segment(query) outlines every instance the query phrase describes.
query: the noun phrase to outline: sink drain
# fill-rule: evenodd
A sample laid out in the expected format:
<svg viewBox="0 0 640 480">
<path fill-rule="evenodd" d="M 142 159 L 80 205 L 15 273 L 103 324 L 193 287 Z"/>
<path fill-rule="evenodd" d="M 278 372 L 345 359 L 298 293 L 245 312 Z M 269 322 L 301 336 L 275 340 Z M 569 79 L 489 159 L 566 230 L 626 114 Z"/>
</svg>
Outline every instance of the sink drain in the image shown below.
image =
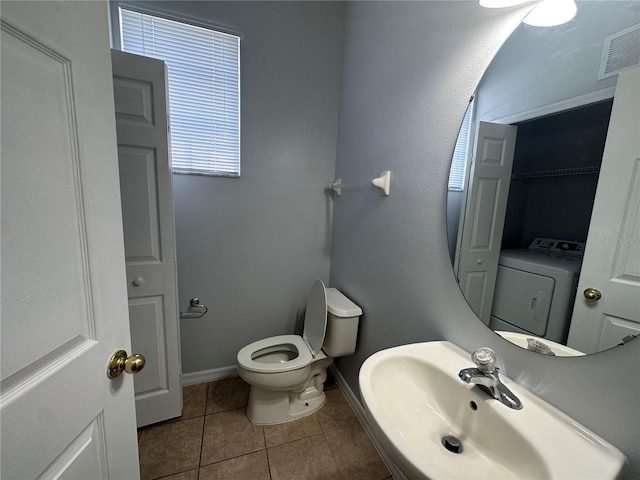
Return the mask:
<svg viewBox="0 0 640 480">
<path fill-rule="evenodd" d="M 453 453 L 458 454 L 462 452 L 462 446 L 460 442 L 456 437 L 447 435 L 442 438 L 442 443 L 445 448 L 449 451 Z"/>
</svg>

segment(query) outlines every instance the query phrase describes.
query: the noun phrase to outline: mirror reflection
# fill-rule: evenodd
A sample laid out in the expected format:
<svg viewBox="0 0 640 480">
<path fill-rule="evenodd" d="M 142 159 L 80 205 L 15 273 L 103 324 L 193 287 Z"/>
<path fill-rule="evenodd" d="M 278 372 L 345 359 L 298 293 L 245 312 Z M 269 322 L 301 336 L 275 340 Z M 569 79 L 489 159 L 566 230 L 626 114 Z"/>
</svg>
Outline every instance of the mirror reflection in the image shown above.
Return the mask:
<svg viewBox="0 0 640 480">
<path fill-rule="evenodd" d="M 480 83 L 470 105 L 456 146 L 449 184 L 447 222 L 451 260 L 459 285 L 471 307 L 485 324 L 521 347 L 551 355 L 582 355 L 621 345 L 640 333 L 640 222 L 638 190 L 640 83 L 640 6 L 637 2 L 579 1 L 577 16 L 567 24 L 545 29 L 521 24 L 497 54 Z"/>
</svg>

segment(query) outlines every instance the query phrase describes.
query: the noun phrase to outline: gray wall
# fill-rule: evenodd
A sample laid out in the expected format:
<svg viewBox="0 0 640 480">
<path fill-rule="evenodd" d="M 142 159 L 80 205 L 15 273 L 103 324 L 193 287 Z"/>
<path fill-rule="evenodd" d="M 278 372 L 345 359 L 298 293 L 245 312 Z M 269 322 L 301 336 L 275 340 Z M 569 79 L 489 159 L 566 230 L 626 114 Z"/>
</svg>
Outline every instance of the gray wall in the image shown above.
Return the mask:
<svg viewBox="0 0 640 480">
<path fill-rule="evenodd" d="M 347 190 L 335 201 L 330 282 L 363 308 L 357 353 L 337 360 L 338 368 L 353 390 L 358 393 L 358 371 L 365 358 L 380 349 L 412 342 L 446 339 L 470 351 L 484 344 L 495 349 L 503 361 L 504 373 L 624 450 L 632 464 L 628 478 L 640 476 L 640 377 L 636 369 L 640 358 L 640 342 L 580 359 L 545 357 L 517 348 L 491 332 L 472 313 L 455 283 L 448 253 L 445 218 L 449 162 L 468 99 L 497 48 L 524 15 L 527 7 L 504 10 L 483 9 L 474 2 L 355 2 L 347 5 L 336 174 L 346 183 L 362 183 L 386 168 L 392 171 L 391 196 L 382 198 L 375 190 Z"/>
<path fill-rule="evenodd" d="M 181 320 L 183 373 L 187 373 L 234 365 L 237 351 L 250 342 L 273 335 L 294 333 L 313 281 L 318 278 L 328 281 L 330 247 L 331 201 L 324 190 L 334 177 L 343 23 L 343 4 L 335 2 L 157 2 L 156 7 L 209 21 L 241 34 L 241 178 L 173 175 L 180 308 L 186 310 L 190 297 L 197 296 L 210 310 L 203 318 Z"/>
</svg>

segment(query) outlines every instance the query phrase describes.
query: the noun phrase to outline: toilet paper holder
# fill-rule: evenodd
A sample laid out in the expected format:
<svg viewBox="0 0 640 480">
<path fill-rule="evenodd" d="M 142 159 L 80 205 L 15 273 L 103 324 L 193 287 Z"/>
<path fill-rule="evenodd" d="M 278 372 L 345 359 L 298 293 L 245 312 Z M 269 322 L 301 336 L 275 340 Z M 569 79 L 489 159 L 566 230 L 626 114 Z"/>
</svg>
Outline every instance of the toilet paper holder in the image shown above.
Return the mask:
<svg viewBox="0 0 640 480">
<path fill-rule="evenodd" d="M 208 311 L 208 307 L 200 303 L 199 297 L 194 297 L 190 299 L 188 311 L 186 312 L 180 312 L 180 318 L 200 318 L 205 315 Z M 192 311 L 192 309 L 204 309 L 200 311 Z"/>
</svg>

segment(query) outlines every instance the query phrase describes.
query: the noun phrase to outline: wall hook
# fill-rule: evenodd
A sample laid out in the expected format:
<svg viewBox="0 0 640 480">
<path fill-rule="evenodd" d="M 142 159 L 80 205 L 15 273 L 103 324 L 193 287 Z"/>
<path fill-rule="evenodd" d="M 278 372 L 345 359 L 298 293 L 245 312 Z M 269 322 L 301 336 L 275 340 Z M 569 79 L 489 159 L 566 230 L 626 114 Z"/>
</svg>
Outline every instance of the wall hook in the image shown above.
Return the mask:
<svg viewBox="0 0 640 480">
<path fill-rule="evenodd" d="M 340 196 L 341 195 L 342 185 L 342 180 L 339 178 L 333 182 L 328 185 L 329 190 L 333 191 L 336 195 L 336 196 Z"/>
<path fill-rule="evenodd" d="M 383 195 L 388 196 L 390 188 L 390 179 L 391 171 L 383 171 L 379 177 L 373 179 L 372 182 L 373 185 L 381 190 Z"/>
</svg>

